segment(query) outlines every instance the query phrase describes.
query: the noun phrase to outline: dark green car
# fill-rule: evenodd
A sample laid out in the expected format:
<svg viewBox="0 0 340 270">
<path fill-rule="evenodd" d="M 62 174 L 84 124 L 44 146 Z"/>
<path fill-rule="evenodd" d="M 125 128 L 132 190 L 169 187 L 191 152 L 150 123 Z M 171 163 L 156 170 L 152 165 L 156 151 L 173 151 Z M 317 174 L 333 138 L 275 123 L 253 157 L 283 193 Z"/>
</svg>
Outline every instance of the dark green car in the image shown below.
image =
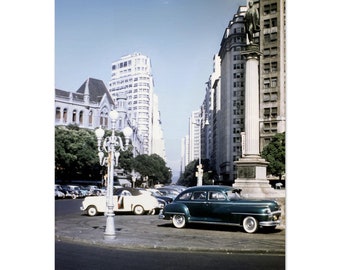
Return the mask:
<svg viewBox="0 0 340 270">
<path fill-rule="evenodd" d="M 259 227 L 267 227 L 273 229 L 280 224 L 281 209 L 278 203 L 272 200 L 251 200 L 242 198 L 240 194 L 241 190 L 226 186 L 212 186 L 206 185 L 189 188 L 179 194 L 172 203 L 166 205 L 159 215 L 159 219 L 172 220 L 173 225 L 177 228 L 182 228 L 188 223 L 202 223 L 221 224 L 239 226 L 243 227 L 247 233 L 253 233 L 257 231 Z"/>
</svg>

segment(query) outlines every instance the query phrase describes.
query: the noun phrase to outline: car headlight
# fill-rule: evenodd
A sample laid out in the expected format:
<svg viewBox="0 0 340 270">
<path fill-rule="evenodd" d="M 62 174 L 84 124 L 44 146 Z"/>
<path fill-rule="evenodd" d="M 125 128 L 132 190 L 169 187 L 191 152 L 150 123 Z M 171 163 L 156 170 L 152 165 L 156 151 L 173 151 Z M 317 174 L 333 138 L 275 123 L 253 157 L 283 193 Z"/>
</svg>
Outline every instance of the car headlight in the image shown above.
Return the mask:
<svg viewBox="0 0 340 270">
<path fill-rule="evenodd" d="M 264 212 L 266 213 L 264 214 L 271 214 L 271 210 L 268 208 L 267 209 L 266 208 Z"/>
</svg>

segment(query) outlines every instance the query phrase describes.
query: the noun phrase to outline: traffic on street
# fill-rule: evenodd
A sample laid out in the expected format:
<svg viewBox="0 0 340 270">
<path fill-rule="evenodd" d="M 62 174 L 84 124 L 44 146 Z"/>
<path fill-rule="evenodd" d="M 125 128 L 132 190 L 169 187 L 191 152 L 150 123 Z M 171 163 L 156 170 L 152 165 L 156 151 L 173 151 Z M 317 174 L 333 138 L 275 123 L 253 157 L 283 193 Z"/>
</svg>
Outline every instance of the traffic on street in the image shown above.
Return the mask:
<svg viewBox="0 0 340 270">
<path fill-rule="evenodd" d="M 178 230 L 167 222 L 159 219 L 157 215 L 136 215 L 128 213 L 115 213 L 116 240 L 105 241 L 103 235 L 105 228 L 105 215 L 99 215 L 91 217 L 84 214 L 79 210 L 83 199 L 55 200 L 55 263 L 56 269 L 73 269 L 77 267 L 84 269 L 93 269 L 95 264 L 97 269 L 136 269 L 137 265 L 139 269 L 188 269 L 193 268 L 202 269 L 203 264 L 222 270 L 227 264 L 229 269 L 266 269 L 285 269 L 285 227 L 276 228 L 274 232 L 259 231 L 252 234 L 245 233 L 242 228 L 219 225 L 191 224 L 185 228 Z"/>
</svg>

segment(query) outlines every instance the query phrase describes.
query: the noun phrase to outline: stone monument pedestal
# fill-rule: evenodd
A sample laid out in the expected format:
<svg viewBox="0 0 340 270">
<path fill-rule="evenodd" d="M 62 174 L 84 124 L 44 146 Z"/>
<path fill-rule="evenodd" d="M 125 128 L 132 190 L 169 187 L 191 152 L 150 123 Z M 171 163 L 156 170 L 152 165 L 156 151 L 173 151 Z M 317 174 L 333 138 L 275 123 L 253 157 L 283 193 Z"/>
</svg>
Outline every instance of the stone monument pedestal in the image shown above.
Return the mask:
<svg viewBox="0 0 340 270">
<path fill-rule="evenodd" d="M 271 187 L 266 177 L 266 170 L 268 163 L 263 159 L 257 156 L 251 157 L 245 157 L 235 162 L 237 169 L 237 175 L 238 177 L 232 187 L 243 189 L 241 193 L 244 197 L 253 198 L 266 198 L 281 197 L 279 193 Z"/>
</svg>

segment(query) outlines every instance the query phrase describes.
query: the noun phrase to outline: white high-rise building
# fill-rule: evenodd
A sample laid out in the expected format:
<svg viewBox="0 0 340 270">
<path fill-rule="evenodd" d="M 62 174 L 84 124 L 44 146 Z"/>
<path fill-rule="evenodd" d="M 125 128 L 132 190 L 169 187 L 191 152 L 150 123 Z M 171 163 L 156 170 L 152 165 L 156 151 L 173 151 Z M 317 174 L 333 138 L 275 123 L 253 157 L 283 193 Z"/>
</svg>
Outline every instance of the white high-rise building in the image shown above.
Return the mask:
<svg viewBox="0 0 340 270">
<path fill-rule="evenodd" d="M 111 79 L 109 83 L 109 91 L 114 99 L 124 93 L 127 97 L 127 115 L 134 126 L 138 128 L 140 134 L 143 138 L 144 148 L 144 154 L 151 154 L 156 153 L 165 159 L 165 149 L 161 124 L 160 116 L 158 108 L 158 101 L 154 92 L 154 83 L 152 73 L 150 58 L 140 53 L 135 53 L 121 57 L 112 63 Z"/>
</svg>

